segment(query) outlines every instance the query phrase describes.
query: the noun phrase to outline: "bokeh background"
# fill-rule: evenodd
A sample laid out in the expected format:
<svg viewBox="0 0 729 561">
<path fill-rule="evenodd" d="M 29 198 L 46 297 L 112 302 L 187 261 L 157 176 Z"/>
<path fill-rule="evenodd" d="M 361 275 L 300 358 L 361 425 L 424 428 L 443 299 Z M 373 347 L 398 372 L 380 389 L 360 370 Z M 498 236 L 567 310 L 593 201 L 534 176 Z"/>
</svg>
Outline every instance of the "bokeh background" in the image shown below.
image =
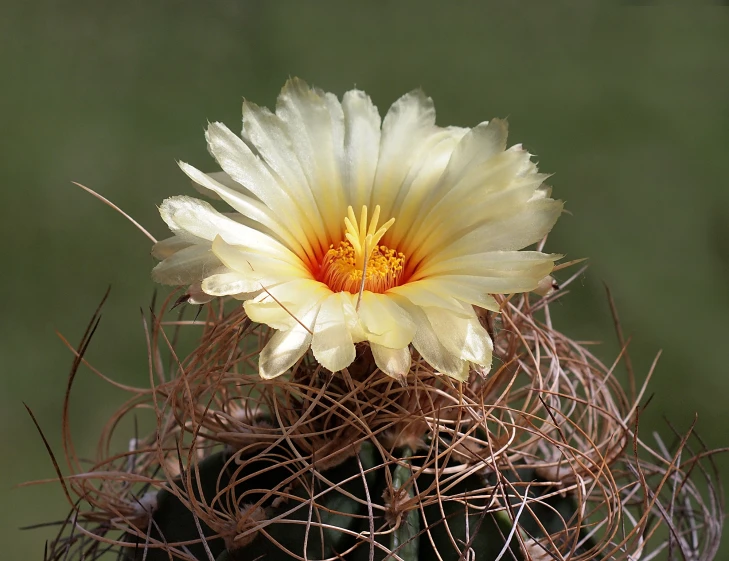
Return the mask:
<svg viewBox="0 0 729 561">
<path fill-rule="evenodd" d="M 105 373 L 130 385 L 147 383 L 146 350 L 140 315 L 153 296 L 148 240 L 117 214 L 70 183 L 75 179 L 113 200 L 159 237 L 167 235 L 155 207 L 166 196 L 192 192 L 175 163 L 176 158 L 213 171 L 202 134 L 207 121 L 220 120 L 237 129 L 242 96 L 271 107 L 285 78 L 296 75 L 338 95 L 355 85 L 369 92 L 383 113 L 398 96 L 420 86 L 435 99 L 439 123 L 469 126 L 494 116 L 509 117 L 512 143 L 522 142 L 537 156 L 542 170 L 551 172 L 555 195 L 566 200 L 568 211 L 550 237 L 549 248 L 574 258 L 590 257 L 591 267 L 554 311 L 562 328 L 577 339 L 606 341 L 597 353 L 610 363 L 617 350 L 603 282 L 614 292 L 637 371 L 644 376 L 656 352 L 664 350 L 649 391 L 655 395 L 643 417 L 643 434 L 657 429 L 670 438 L 663 416 L 685 430 L 698 412 L 698 429 L 710 447 L 728 446 L 729 365 L 729 8 L 709 5 L 678 8 L 627 5 L 609 10 L 591 2 L 552 4 L 306 1 L 107 2 L 0 2 L 0 100 L 2 219 L 2 321 L 0 325 L 0 557 L 4 560 L 40 560 L 49 530 L 20 531 L 18 527 L 65 517 L 67 508 L 58 484 L 17 488 L 19 482 L 53 477 L 52 465 L 22 403 L 30 405 L 59 457 L 61 404 L 72 356 L 55 334 L 56 329 L 75 343 L 108 285 L 113 289 L 88 357 Z M 73 395 L 72 429 L 81 452 L 92 455 L 101 425 L 125 397 L 83 369 Z M 722 473 L 729 474 L 729 461 L 721 457 Z"/>
</svg>

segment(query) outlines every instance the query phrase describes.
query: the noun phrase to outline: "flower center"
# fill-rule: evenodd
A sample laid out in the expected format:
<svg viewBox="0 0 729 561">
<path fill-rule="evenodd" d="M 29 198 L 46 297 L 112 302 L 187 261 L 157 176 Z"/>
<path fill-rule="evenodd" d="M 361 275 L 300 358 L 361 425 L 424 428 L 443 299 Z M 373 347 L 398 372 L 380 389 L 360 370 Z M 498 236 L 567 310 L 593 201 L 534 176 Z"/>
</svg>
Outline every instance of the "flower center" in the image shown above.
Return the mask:
<svg viewBox="0 0 729 561">
<path fill-rule="evenodd" d="M 395 220 L 393 217 L 378 229 L 380 210 L 379 204 L 375 209 L 372 217 L 368 224 L 368 207 L 363 205 L 359 222 L 356 218 L 352 206 L 348 207 L 348 216 L 344 218 L 346 239 L 336 247 L 332 245 L 325 255 L 320 268 L 319 281 L 328 285 L 333 292 L 347 291 L 356 294 L 364 290 L 377 293 L 382 293 L 399 284 L 402 276 L 405 259 L 405 255 L 378 243 Z"/>
</svg>

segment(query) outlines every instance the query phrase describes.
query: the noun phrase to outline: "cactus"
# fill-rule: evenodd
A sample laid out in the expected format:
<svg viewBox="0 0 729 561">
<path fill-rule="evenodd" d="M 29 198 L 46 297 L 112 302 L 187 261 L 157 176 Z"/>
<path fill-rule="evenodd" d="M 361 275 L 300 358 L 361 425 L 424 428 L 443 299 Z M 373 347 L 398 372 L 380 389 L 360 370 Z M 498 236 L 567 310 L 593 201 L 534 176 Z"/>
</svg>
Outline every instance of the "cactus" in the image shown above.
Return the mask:
<svg viewBox="0 0 729 561">
<path fill-rule="evenodd" d="M 148 437 L 134 439 L 128 451 L 99 458 L 91 469 L 62 478 L 69 497 L 76 496 L 72 516 L 77 528 L 58 537 L 46 551 L 46 560 L 98 559 L 110 548 L 124 560 L 143 560 L 344 559 L 348 560 L 565 559 L 632 559 L 651 550 L 709 560 L 714 555 L 721 527 L 721 493 L 706 462 L 711 456 L 702 450 L 697 460 L 690 459 L 691 432 L 669 450 L 659 439 L 652 448 L 637 432 L 638 400 L 628 397 L 607 369 L 584 348 L 551 327 L 548 305 L 557 296 L 525 296 L 503 301 L 501 316 L 482 315 L 493 337 L 499 363 L 486 378 L 475 370 L 466 384 L 438 375 L 416 357 L 404 385 L 380 373 L 365 344 L 350 368 L 338 373 L 325 372 L 310 355 L 305 356 L 285 379 L 262 380 L 254 370 L 256 355 L 270 336 L 269 328 L 250 322 L 240 307 L 229 311 L 223 303 L 209 303 L 199 346 L 185 359 L 178 361 L 161 317 L 150 319 L 151 387 L 132 390 L 133 396 L 111 420 L 98 449 L 105 450 L 121 418 L 152 410 L 156 427 Z M 65 431 L 69 466 L 78 465 Z M 709 496 L 701 494 L 698 476 L 708 480 Z M 90 341 L 86 337 L 79 348 L 79 358 Z"/>
</svg>

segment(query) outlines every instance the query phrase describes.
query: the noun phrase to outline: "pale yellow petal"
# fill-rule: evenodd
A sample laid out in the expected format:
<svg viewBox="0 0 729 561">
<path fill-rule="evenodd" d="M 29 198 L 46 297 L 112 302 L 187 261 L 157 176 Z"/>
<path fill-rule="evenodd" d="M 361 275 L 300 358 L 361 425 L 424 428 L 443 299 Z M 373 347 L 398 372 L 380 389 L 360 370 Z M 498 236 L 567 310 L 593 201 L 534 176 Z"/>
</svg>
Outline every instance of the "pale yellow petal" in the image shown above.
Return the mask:
<svg viewBox="0 0 729 561">
<path fill-rule="evenodd" d="M 208 276 L 202 281 L 201 286 L 202 291 L 209 295 L 215 296 L 238 295 L 236 294 L 256 292 L 260 290 L 260 282 L 234 272 L 228 272 Z"/>
<path fill-rule="evenodd" d="M 341 293 L 335 293 L 327 297 L 322 304 L 314 328 L 314 333 L 311 346 L 315 359 L 323 366 L 334 373 L 349 366 L 355 358 L 355 349 L 350 331 L 345 317 Z"/>
<path fill-rule="evenodd" d="M 342 186 L 342 170 L 344 158 L 344 117 L 342 107 L 335 95 L 310 87 L 302 79 L 294 78 L 286 82 L 277 101 L 276 114 L 282 121 L 313 195 L 328 234 L 331 239 L 337 239 L 341 232 L 341 222 L 347 207 Z"/>
<path fill-rule="evenodd" d="M 419 154 L 413 163 L 406 177 L 398 190 L 397 195 L 393 203 L 391 212 L 396 221 L 387 233 L 387 240 L 404 251 L 409 250 L 409 240 L 424 224 L 422 220 L 429 207 L 431 194 L 434 188 L 438 185 L 454 149 L 463 135 L 467 133 L 468 129 L 453 127 L 435 128 L 434 132 L 426 137 L 419 147 Z"/>
<path fill-rule="evenodd" d="M 219 259 L 229 268 L 252 278 L 284 281 L 295 278 L 311 278 L 310 272 L 296 256 L 288 260 L 283 260 L 258 251 L 253 251 L 246 246 L 231 245 L 218 236 L 212 243 L 212 250 Z"/>
<path fill-rule="evenodd" d="M 419 220 L 401 245 L 404 251 L 413 256 L 415 249 L 427 252 L 444 245 L 452 238 L 456 238 L 480 224 L 512 214 L 517 211 L 532 198 L 546 176 L 536 173 L 536 166 L 530 162 L 528 151 L 510 149 L 488 159 L 484 164 L 464 170 L 456 184 L 441 181 L 438 185 L 448 185 L 446 190 L 441 189 L 438 194 L 429 193 L 430 197 L 420 204 L 418 216 Z M 525 168 L 530 171 L 523 174 Z"/>
<path fill-rule="evenodd" d="M 248 300 L 244 302 L 244 308 L 249 318 L 258 323 L 267 325 L 275 329 L 282 330 L 287 330 L 293 327 L 297 323 L 296 314 L 292 312 L 285 306 L 273 301 L 261 302 L 257 302 L 254 300 Z"/>
<path fill-rule="evenodd" d="M 533 251 L 498 251 L 492 252 L 471 254 L 442 260 L 432 260 L 429 264 L 419 268 L 409 281 L 445 274 L 455 274 L 519 276 L 525 275 L 532 276 L 537 276 L 545 269 L 551 269 L 554 262 L 563 256 L 556 254 L 549 254 Z"/>
<path fill-rule="evenodd" d="M 297 237 L 286 228 L 286 224 L 296 224 L 296 221 L 280 221 L 280 216 L 271 210 L 259 200 L 243 193 L 241 189 L 235 189 L 218 182 L 210 176 L 183 162 L 178 163 L 183 172 L 197 184 L 216 194 L 223 200 L 242 215 L 247 217 L 275 234 L 277 238 L 298 254 L 303 253 L 313 258 L 313 253 L 308 243 L 301 244 L 307 240 L 301 236 Z"/>
<path fill-rule="evenodd" d="M 447 280 L 449 277 L 442 276 L 429 279 L 424 279 L 409 283 L 388 291 L 388 294 L 398 294 L 404 296 L 413 303 L 424 306 L 435 306 L 445 308 L 459 315 L 464 314 L 460 302 L 464 302 L 497 312 L 501 309 L 495 298 L 479 287 Z"/>
<path fill-rule="evenodd" d="M 352 90 L 345 93 L 342 102 L 345 126 L 344 149 L 343 184 L 347 192 L 349 204 L 355 209 L 359 209 L 364 205 L 370 205 L 370 197 L 375 179 L 375 175 L 379 158 L 379 147 L 381 135 L 381 116 L 369 97 L 364 92 L 357 90 Z"/>
<path fill-rule="evenodd" d="M 319 301 L 312 305 L 292 328 L 284 331 L 276 331 L 259 355 L 259 375 L 265 379 L 275 378 L 288 370 L 303 356 L 310 346 L 312 339 L 312 332 L 319 310 Z"/>
<path fill-rule="evenodd" d="M 459 301 L 447 291 L 440 288 L 436 280 L 424 279 L 406 283 L 391 289 L 386 294 L 396 294 L 404 297 L 414 304 L 421 307 L 431 307 L 435 306 L 447 309 L 457 314 L 466 315 Z"/>
<path fill-rule="evenodd" d="M 401 298 L 400 304 L 406 309 L 415 322 L 417 329 L 412 341 L 413 346 L 427 363 L 433 367 L 436 371 L 462 381 L 468 378 L 468 362 L 462 359 L 456 354 L 448 350 L 441 342 L 433 329 L 427 316 L 421 308 Z"/>
<path fill-rule="evenodd" d="M 177 252 L 183 249 L 190 247 L 193 243 L 187 239 L 184 239 L 176 235 L 169 238 L 159 241 L 153 245 L 151 253 L 153 257 L 159 260 L 165 259 Z M 203 243 L 208 243 L 204 240 L 198 240 Z"/>
<path fill-rule="evenodd" d="M 209 243 L 205 245 L 194 245 L 176 252 L 159 263 L 152 271 L 152 277 L 154 281 L 163 284 L 179 286 L 200 282 L 207 275 L 227 270 L 220 261 L 212 252 Z"/>
<path fill-rule="evenodd" d="M 300 359 L 308 349 L 311 343 L 312 335 L 300 325 L 296 324 L 291 329 L 283 331 L 276 331 L 259 355 L 259 375 L 265 379 L 272 379 L 284 373 Z"/>
<path fill-rule="evenodd" d="M 285 126 L 280 117 L 267 110 L 247 101 L 243 105 L 243 133 L 246 139 L 255 149 L 276 181 L 278 185 L 272 193 L 255 189 L 254 193 L 273 210 L 279 212 L 284 216 L 295 217 L 301 225 L 309 243 L 324 253 L 327 248 L 320 242 L 326 238 L 326 232 L 322 218 L 307 179 Z M 247 170 L 241 169 L 232 174 L 235 179 Z"/>
<path fill-rule="evenodd" d="M 261 232 L 232 220 L 216 210 L 209 203 L 196 199 L 182 196 L 165 199 L 160 208 L 160 214 L 173 232 L 183 239 L 187 239 L 186 235 L 192 235 L 193 243 L 199 243 L 201 239 L 212 242 L 216 237 L 220 236 L 229 244 L 255 247 L 257 251 L 265 252 L 273 257 L 295 263 L 302 260 L 279 242 Z"/>
<path fill-rule="evenodd" d="M 383 372 L 389 376 L 403 383 L 410 369 L 412 359 L 410 349 L 408 346 L 398 349 L 394 349 L 374 343 L 370 343 L 370 347 L 377 367 Z"/>
<path fill-rule="evenodd" d="M 356 308 L 356 304 L 359 296 L 348 292 L 339 293 L 343 303 L 343 311 L 348 329 L 354 343 L 356 343 L 368 340 L 367 332 L 362 324 L 362 321 Z"/>
<path fill-rule="evenodd" d="M 447 165 L 437 186 L 431 191 L 428 201 L 432 203 L 441 201 L 445 196 L 449 195 L 464 177 L 483 166 L 493 158 L 505 150 L 508 131 L 508 127 L 506 121 L 499 119 L 493 119 L 489 122 L 483 122 L 472 129 L 461 138 L 458 144 L 454 149 Z"/>
<path fill-rule="evenodd" d="M 364 291 L 358 312 L 369 341 L 392 348 L 402 348 L 408 345 L 411 341 L 415 331 L 414 323 L 406 311 L 401 308 L 392 298 L 385 294 L 376 294 L 368 291 Z"/>
<path fill-rule="evenodd" d="M 316 281 L 304 279 L 298 279 L 273 286 L 266 286 L 255 299 L 246 301 L 244 305 L 247 315 L 254 321 L 268 325 L 277 329 L 289 329 L 302 320 L 304 313 L 310 308 L 312 304 L 320 301 L 331 293 L 328 287 Z"/>
<path fill-rule="evenodd" d="M 509 251 L 521 249 L 539 241 L 549 232 L 561 213 L 563 206 L 562 202 L 549 199 L 539 199 L 530 202 L 517 209 L 515 213 L 507 217 L 491 221 L 482 225 L 457 239 L 444 240 L 439 252 L 428 255 L 423 261 L 423 266 L 432 260 L 443 260 L 470 254 L 501 250 Z"/>
<path fill-rule="evenodd" d="M 435 111 L 432 100 L 419 89 L 403 96 L 392 105 L 383 120 L 379 156 L 375 182 L 372 193 L 372 205 L 377 204 L 382 207 L 382 216 L 388 219 L 392 216 L 392 206 L 397 196 L 399 189 L 414 163 L 419 162 L 421 144 L 435 131 Z"/>
<path fill-rule="evenodd" d="M 470 318 L 459 317 L 446 310 L 439 308 L 423 308 L 433 330 L 436 334 L 440 342 L 446 350 L 464 360 L 477 364 L 486 368 L 490 368 L 492 358 L 493 344 L 487 331 L 481 326 L 472 309 Z"/>
</svg>

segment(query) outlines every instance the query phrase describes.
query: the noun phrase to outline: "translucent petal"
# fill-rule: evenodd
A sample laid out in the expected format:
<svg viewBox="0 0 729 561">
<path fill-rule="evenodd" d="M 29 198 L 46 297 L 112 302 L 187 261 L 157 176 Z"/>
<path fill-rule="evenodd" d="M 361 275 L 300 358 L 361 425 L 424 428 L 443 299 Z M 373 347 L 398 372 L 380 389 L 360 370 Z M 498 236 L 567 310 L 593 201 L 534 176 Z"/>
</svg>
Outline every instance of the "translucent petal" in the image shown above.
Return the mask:
<svg viewBox="0 0 729 561">
<path fill-rule="evenodd" d="M 356 306 L 358 295 L 352 294 L 348 292 L 339 293 L 343 303 L 343 311 L 348 329 L 349 329 L 353 342 L 356 343 L 368 340 L 367 333 L 359 316 Z"/>
<path fill-rule="evenodd" d="M 283 331 L 276 331 L 259 355 L 259 375 L 265 379 L 272 379 L 284 373 L 300 359 L 308 349 L 311 343 L 312 335 L 301 326 L 297 324 L 290 329 Z"/>
<path fill-rule="evenodd" d="M 449 283 L 450 286 L 461 286 L 463 288 L 482 292 L 486 294 L 506 294 L 528 292 L 535 289 L 541 279 L 553 269 L 548 264 L 541 267 L 535 267 L 531 272 L 535 273 L 534 276 L 529 275 L 517 276 L 489 276 L 467 275 L 442 275 L 431 279 L 435 282 L 442 283 Z M 540 270 L 543 274 L 539 274 Z"/>
<path fill-rule="evenodd" d="M 274 378 L 282 374 L 295 364 L 309 348 L 312 340 L 312 332 L 319 310 L 319 302 L 309 309 L 292 328 L 284 331 L 276 331 L 268 343 L 262 350 L 259 356 L 259 373 L 262 378 L 267 379 Z"/>
<path fill-rule="evenodd" d="M 436 189 L 430 189 L 428 201 L 423 201 L 418 209 L 419 227 L 411 231 L 406 243 L 402 244 L 402 249 L 414 258 L 415 249 L 428 253 L 445 245 L 451 239 L 457 239 L 475 226 L 517 212 L 534 194 L 546 176 L 536 173 L 536 167 L 529 160 L 528 151 L 511 149 L 490 158 L 483 164 L 463 170 L 457 183 L 440 181 L 438 186 L 446 185 L 447 189 L 442 189 L 436 194 L 431 194 Z M 532 171 L 523 175 L 524 168 Z"/>
<path fill-rule="evenodd" d="M 332 293 L 327 287 L 319 282 L 303 279 L 292 281 L 273 286 L 266 286 L 266 290 L 262 291 L 255 299 L 246 301 L 244 305 L 247 315 L 254 321 L 268 325 L 277 329 L 288 329 L 301 321 L 305 312 L 313 305 Z"/>
<path fill-rule="evenodd" d="M 200 282 L 208 274 L 226 271 L 222 263 L 212 252 L 209 243 L 205 245 L 194 245 L 176 252 L 159 263 L 152 271 L 152 279 L 158 283 L 177 286 Z"/>
<path fill-rule="evenodd" d="M 216 296 L 236 295 L 236 294 L 256 292 L 260 289 L 260 283 L 257 281 L 234 272 L 227 272 L 208 276 L 202 281 L 201 286 L 202 291 L 209 295 Z"/>
<path fill-rule="evenodd" d="M 457 354 L 451 352 L 441 343 L 428 318 L 424 311 L 419 307 L 411 304 L 407 301 L 396 297 L 412 317 L 417 327 L 412 343 L 414 347 L 420 354 L 424 360 L 439 372 L 460 380 L 465 380 L 468 375 L 468 363 L 460 358 Z"/>
<path fill-rule="evenodd" d="M 257 302 L 253 300 L 248 300 L 244 302 L 244 308 L 249 318 L 253 321 L 270 326 L 275 329 L 282 330 L 287 330 L 293 327 L 297 323 L 295 314 L 280 304 L 272 301 L 262 302 Z"/>
<path fill-rule="evenodd" d="M 409 315 L 390 297 L 384 294 L 376 294 L 364 290 L 360 308 L 358 312 L 363 326 L 366 332 L 368 341 L 383 345 L 392 348 L 402 348 L 408 345 L 411 341 L 415 331 L 415 326 Z"/>
<path fill-rule="evenodd" d="M 440 308 L 423 308 L 433 329 L 444 348 L 462 359 L 490 369 L 492 358 L 493 344 L 487 331 L 481 326 L 472 309 L 470 318 L 463 318 Z"/>
<path fill-rule="evenodd" d="M 276 179 L 278 186 L 275 192 L 269 193 L 265 190 L 250 188 L 269 208 L 275 209 L 284 216 L 295 217 L 302 226 L 309 242 L 314 248 L 326 237 L 324 224 L 309 184 L 286 128 L 280 117 L 250 102 L 243 102 L 243 133 L 249 143 L 253 145 L 258 153 L 266 170 Z M 242 175 L 246 170 L 237 170 L 236 175 Z M 327 251 L 323 245 L 319 245 L 319 251 Z"/>
<path fill-rule="evenodd" d="M 417 281 L 418 285 L 421 283 L 430 288 L 432 292 L 449 296 L 459 301 L 497 312 L 500 311 L 500 306 L 493 297 L 476 284 L 459 282 L 456 280 L 448 280 L 451 278 L 444 275 L 430 279 L 425 279 L 421 281 Z"/>
<path fill-rule="evenodd" d="M 488 193 L 477 193 L 470 192 L 458 198 L 458 205 L 452 202 L 448 208 L 439 207 L 438 212 L 423 218 L 424 227 L 419 230 L 410 238 L 412 244 L 407 250 L 413 262 L 421 261 L 424 256 L 432 258 L 455 242 L 460 240 L 474 231 L 497 222 L 502 222 L 524 211 L 529 205 L 534 203 L 533 194 L 541 183 L 543 177 L 539 176 L 510 182 L 507 188 Z M 464 205 L 463 200 L 471 200 L 472 204 Z"/>
<path fill-rule="evenodd" d="M 369 97 L 364 92 L 357 90 L 352 90 L 345 93 L 342 102 L 345 129 L 344 144 L 343 184 L 347 191 L 349 203 L 355 209 L 359 209 L 364 205 L 369 205 L 379 157 L 379 147 L 381 135 L 381 119 L 378 111 Z"/>
<path fill-rule="evenodd" d="M 176 235 L 160 241 L 153 245 L 151 253 L 153 257 L 159 260 L 165 259 L 177 252 L 183 249 L 190 247 L 193 243 Z M 202 242 L 205 240 L 199 240 Z"/>
<path fill-rule="evenodd" d="M 425 279 L 406 283 L 400 286 L 390 289 L 386 294 L 397 294 L 406 298 L 414 304 L 421 307 L 430 306 L 435 306 L 447 309 L 457 314 L 466 315 L 459 301 L 451 294 L 447 291 L 441 289 L 436 280 Z"/>
<path fill-rule="evenodd" d="M 344 158 L 344 117 L 342 107 L 336 96 L 308 86 L 302 79 L 294 78 L 287 81 L 277 101 L 276 114 L 282 121 L 305 176 L 309 187 L 312 192 L 330 239 L 340 237 L 342 219 L 347 206 L 342 187 L 342 170 Z"/>
<path fill-rule="evenodd" d="M 494 252 L 480 253 L 456 257 L 439 261 L 434 260 L 431 264 L 421 267 L 411 279 L 432 277 L 443 274 L 501 275 L 508 276 L 518 276 L 526 274 L 530 276 L 536 276 L 542 267 L 553 267 L 553 262 L 563 257 L 558 254 L 549 254 L 533 251 L 498 251 Z"/>
<path fill-rule="evenodd" d="M 355 358 L 355 349 L 350 331 L 347 326 L 341 293 L 330 294 L 324 301 L 317 317 L 311 346 L 315 359 L 323 366 L 333 372 L 337 372 L 349 366 Z"/>
<path fill-rule="evenodd" d="M 265 251 L 273 257 L 284 259 L 293 263 L 300 262 L 299 258 L 279 242 L 268 236 L 254 229 L 243 225 L 225 216 L 213 208 L 209 203 L 189 197 L 182 196 L 165 199 L 160 208 L 160 214 L 173 232 L 183 239 L 187 239 L 188 234 L 193 236 L 192 243 L 198 243 L 200 239 L 212 242 L 217 236 L 221 236 L 227 243 L 249 247 L 255 247 L 257 251 Z"/>
<path fill-rule="evenodd" d="M 370 346 L 375 362 L 379 369 L 389 376 L 394 378 L 403 383 L 408 372 L 409 372 L 412 360 L 409 346 L 398 349 L 394 349 L 370 342 Z"/>
<path fill-rule="evenodd" d="M 216 194 L 238 212 L 266 228 L 272 232 L 290 248 L 299 254 L 313 255 L 309 245 L 302 246 L 300 240 L 307 241 L 302 237 L 297 238 L 285 227 L 284 222 L 280 221 L 280 217 L 260 201 L 241 192 L 216 181 L 210 176 L 181 161 L 179 165 L 183 172 L 197 184 L 203 186 L 210 191 Z"/>
<path fill-rule="evenodd" d="M 424 95 L 423 91 L 417 90 L 400 97 L 391 107 L 383 120 L 379 156 L 375 182 L 370 203 L 381 205 L 382 215 L 386 220 L 392 217 L 392 207 L 400 187 L 414 162 L 418 161 L 421 143 L 437 130 L 435 126 L 435 111 L 432 100 Z"/>
<path fill-rule="evenodd" d="M 562 212 L 563 202 L 550 199 L 538 199 L 524 205 L 513 214 L 504 218 L 491 221 L 475 229 L 458 239 L 445 240 L 438 253 L 432 253 L 423 259 L 423 265 L 427 265 L 429 260 L 443 260 L 465 255 L 500 250 L 508 251 L 521 249 L 539 241 L 548 233 Z"/>
<path fill-rule="evenodd" d="M 396 221 L 387 233 L 386 240 L 391 242 L 395 246 L 405 251 L 409 246 L 409 239 L 425 225 L 422 220 L 428 208 L 426 203 L 447 165 L 453 151 L 459 140 L 469 130 L 456 127 L 438 128 L 424 140 L 420 147 L 420 153 L 413 163 L 406 177 L 400 186 L 392 207 L 392 216 L 396 217 Z"/>
<path fill-rule="evenodd" d="M 506 121 L 499 119 L 494 119 L 489 122 L 481 123 L 466 133 L 455 147 L 437 186 L 429 194 L 429 206 L 438 201 L 451 192 L 466 175 L 477 169 L 505 150 L 508 131 Z"/>
<path fill-rule="evenodd" d="M 247 248 L 226 243 L 221 237 L 216 237 L 212 245 L 212 251 L 228 268 L 251 278 L 260 280 L 265 279 L 270 283 L 276 280 L 280 282 L 297 278 L 311 278 L 311 274 L 296 257 L 292 262 L 275 258 L 263 253 L 251 251 Z"/>
</svg>

